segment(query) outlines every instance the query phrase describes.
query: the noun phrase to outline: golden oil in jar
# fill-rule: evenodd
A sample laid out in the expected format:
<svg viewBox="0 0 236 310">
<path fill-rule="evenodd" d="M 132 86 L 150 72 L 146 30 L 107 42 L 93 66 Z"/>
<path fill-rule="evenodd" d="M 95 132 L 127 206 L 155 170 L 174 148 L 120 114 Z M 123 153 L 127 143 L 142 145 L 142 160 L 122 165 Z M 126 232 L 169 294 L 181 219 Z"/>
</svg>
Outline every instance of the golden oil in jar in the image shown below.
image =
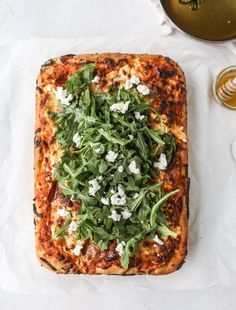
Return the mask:
<svg viewBox="0 0 236 310">
<path fill-rule="evenodd" d="M 233 95 L 226 99 L 224 97 L 220 96 L 220 90 L 224 84 L 225 86 L 227 82 L 236 78 L 236 66 L 230 66 L 221 71 L 217 77 L 216 80 L 214 88 L 214 93 L 218 101 L 224 105 L 233 109 L 236 109 L 236 90 L 233 94 Z"/>
</svg>

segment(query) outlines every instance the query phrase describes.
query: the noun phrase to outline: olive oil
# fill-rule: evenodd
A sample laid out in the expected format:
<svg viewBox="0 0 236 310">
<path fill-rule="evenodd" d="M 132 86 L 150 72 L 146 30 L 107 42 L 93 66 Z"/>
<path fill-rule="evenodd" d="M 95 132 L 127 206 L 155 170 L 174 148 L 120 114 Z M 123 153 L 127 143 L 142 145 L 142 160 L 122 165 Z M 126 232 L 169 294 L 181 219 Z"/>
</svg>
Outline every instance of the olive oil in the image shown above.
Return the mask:
<svg viewBox="0 0 236 310">
<path fill-rule="evenodd" d="M 189 5 L 180 4 L 179 0 L 161 0 L 162 5 L 169 18 L 176 24 L 176 26 L 185 32 L 193 36 L 204 40 L 217 41 L 221 41 L 228 40 L 236 38 L 236 0 L 205 0 L 199 5 L 197 10 L 191 10 Z"/>
<path fill-rule="evenodd" d="M 228 107 L 233 108 L 231 109 L 236 109 L 236 91 L 229 99 L 225 100 L 219 95 L 219 91 L 222 86 L 223 85 L 224 85 L 230 80 L 234 79 L 236 76 L 236 66 L 232 66 L 223 70 L 218 76 L 216 80 L 215 87 L 215 94 L 217 98 L 220 102 Z"/>
</svg>

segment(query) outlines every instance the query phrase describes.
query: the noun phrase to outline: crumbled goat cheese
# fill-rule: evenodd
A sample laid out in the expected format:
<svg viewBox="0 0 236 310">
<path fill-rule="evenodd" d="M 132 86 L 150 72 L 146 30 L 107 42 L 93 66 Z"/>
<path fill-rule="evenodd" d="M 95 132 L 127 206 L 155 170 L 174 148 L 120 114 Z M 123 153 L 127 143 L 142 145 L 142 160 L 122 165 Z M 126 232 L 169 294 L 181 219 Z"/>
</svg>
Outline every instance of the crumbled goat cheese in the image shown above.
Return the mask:
<svg viewBox="0 0 236 310">
<path fill-rule="evenodd" d="M 125 245 L 126 245 L 126 242 L 125 241 L 121 241 L 121 242 L 117 244 L 116 248 L 115 248 L 117 252 L 118 252 L 120 256 L 123 254 Z"/>
<path fill-rule="evenodd" d="M 81 137 L 77 132 L 73 137 L 73 141 L 76 145 L 77 149 L 80 145 L 81 139 Z"/>
<path fill-rule="evenodd" d="M 109 198 L 103 197 L 101 198 L 101 202 L 105 205 L 109 205 Z"/>
<path fill-rule="evenodd" d="M 131 89 L 133 85 L 132 84 L 131 80 L 129 79 L 127 79 L 125 85 L 125 89 L 127 90 Z"/>
<path fill-rule="evenodd" d="M 140 112 L 134 112 L 135 118 L 138 120 L 142 120 L 146 117 L 145 116 L 140 114 Z"/>
<path fill-rule="evenodd" d="M 114 205 L 125 205 L 126 203 L 126 196 L 123 186 L 119 184 L 118 187 L 118 192 L 117 192 L 112 195 L 110 199 L 111 199 L 111 204 Z"/>
<path fill-rule="evenodd" d="M 115 211 L 117 210 L 112 210 L 111 213 L 111 215 L 107 217 L 110 218 L 114 221 L 120 221 L 121 217 L 122 216 Z"/>
<path fill-rule="evenodd" d="M 138 85 L 140 83 L 140 79 L 136 76 L 135 75 L 131 76 L 131 78 L 126 80 L 125 87 L 126 90 L 128 90 L 132 88 L 134 84 L 135 85 Z"/>
<path fill-rule="evenodd" d="M 163 245 L 164 243 L 158 236 L 157 234 L 156 234 L 153 240 L 154 241 L 160 245 Z"/>
<path fill-rule="evenodd" d="M 124 187 L 120 184 L 118 186 L 118 192 L 121 197 L 125 195 Z"/>
<path fill-rule="evenodd" d="M 140 172 L 140 170 L 137 166 L 135 160 L 131 161 L 128 167 L 131 173 L 135 174 L 139 174 Z"/>
<path fill-rule="evenodd" d="M 110 162 L 114 163 L 117 157 L 118 157 L 118 153 L 116 153 L 113 151 L 109 151 L 105 157 L 108 162 Z"/>
<path fill-rule="evenodd" d="M 140 80 L 139 77 L 136 76 L 136 75 L 132 75 L 134 76 L 131 76 L 130 81 L 132 84 L 139 85 L 140 84 Z"/>
<path fill-rule="evenodd" d="M 64 209 L 58 209 L 57 212 L 58 215 L 64 217 L 66 217 L 69 213 L 70 212 Z"/>
<path fill-rule="evenodd" d="M 134 199 L 138 198 L 139 194 L 137 193 L 136 192 L 133 196 Z"/>
<path fill-rule="evenodd" d="M 81 241 L 77 241 L 77 245 L 75 247 L 72 251 L 76 256 L 79 256 L 81 253 L 82 248 L 83 250 L 83 246 Z"/>
<path fill-rule="evenodd" d="M 130 101 L 122 102 L 123 101 L 116 103 L 114 103 L 114 104 L 110 106 L 110 110 L 114 112 L 116 112 L 124 114 L 127 112 L 129 105 Z"/>
<path fill-rule="evenodd" d="M 99 83 L 101 78 L 99 76 L 95 76 L 91 82 L 97 84 Z"/>
<path fill-rule="evenodd" d="M 124 168 L 121 164 L 118 168 L 118 172 L 122 173 L 124 170 Z"/>
<path fill-rule="evenodd" d="M 141 84 L 137 86 L 137 88 L 138 92 L 144 95 L 149 95 L 150 93 L 150 89 L 145 85 L 141 85 Z"/>
<path fill-rule="evenodd" d="M 165 170 L 168 164 L 167 163 L 166 155 L 163 153 L 162 152 L 157 162 L 154 163 L 154 167 L 159 169 L 160 170 Z"/>
<path fill-rule="evenodd" d="M 91 180 L 88 182 L 90 186 L 89 189 L 89 195 L 91 196 L 95 196 L 96 192 L 102 187 L 98 184 L 97 178 L 96 178 L 92 180 Z"/>
<path fill-rule="evenodd" d="M 68 106 L 73 99 L 73 95 L 72 94 L 68 94 L 62 87 L 57 87 L 57 89 L 55 91 L 55 95 L 57 100 L 58 100 L 63 104 Z"/>
<path fill-rule="evenodd" d="M 128 135 L 129 139 L 132 140 L 134 139 L 134 136 L 132 135 Z"/>
<path fill-rule="evenodd" d="M 69 234 L 71 234 L 77 230 L 78 224 L 77 222 L 73 221 L 72 221 L 69 226 L 68 231 Z"/>
<path fill-rule="evenodd" d="M 125 219 L 129 219 L 131 217 L 132 213 L 126 210 L 121 212 L 123 218 Z"/>
</svg>

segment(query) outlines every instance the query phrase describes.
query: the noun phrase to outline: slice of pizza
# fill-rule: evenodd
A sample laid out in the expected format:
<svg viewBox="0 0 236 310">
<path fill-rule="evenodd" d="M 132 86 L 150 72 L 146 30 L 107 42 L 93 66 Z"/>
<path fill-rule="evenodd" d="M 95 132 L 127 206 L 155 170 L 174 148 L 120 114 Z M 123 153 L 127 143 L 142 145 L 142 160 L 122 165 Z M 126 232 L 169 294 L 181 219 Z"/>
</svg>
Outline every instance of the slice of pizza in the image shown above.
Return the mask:
<svg viewBox="0 0 236 310">
<path fill-rule="evenodd" d="M 169 58 L 157 55 L 101 54 L 94 55 L 68 55 L 47 61 L 42 67 L 37 80 L 36 99 L 35 158 L 35 202 L 34 206 L 36 249 L 39 260 L 42 265 L 58 273 L 111 274 L 167 274 L 180 268 L 184 261 L 187 250 L 188 194 L 189 188 L 186 126 L 187 121 L 186 108 L 186 90 L 184 74 L 178 65 Z"/>
</svg>

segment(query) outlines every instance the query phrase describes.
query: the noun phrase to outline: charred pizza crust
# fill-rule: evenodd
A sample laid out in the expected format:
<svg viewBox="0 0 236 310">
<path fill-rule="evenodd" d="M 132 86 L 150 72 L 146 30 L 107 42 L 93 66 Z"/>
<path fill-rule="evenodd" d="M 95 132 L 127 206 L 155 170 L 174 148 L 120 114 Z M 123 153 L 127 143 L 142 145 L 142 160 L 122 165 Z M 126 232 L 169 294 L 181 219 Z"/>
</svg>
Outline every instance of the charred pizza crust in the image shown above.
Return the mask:
<svg viewBox="0 0 236 310">
<path fill-rule="evenodd" d="M 169 58 L 157 55 L 101 54 L 94 55 L 67 55 L 49 60 L 43 65 L 37 78 L 36 99 L 35 140 L 34 142 L 35 158 L 34 164 L 35 174 L 35 191 L 34 212 L 36 251 L 39 260 L 42 265 L 58 273 L 111 274 L 120 274 L 124 275 L 137 274 L 151 274 L 156 275 L 170 273 L 180 268 L 184 261 L 187 251 L 188 203 L 189 182 L 188 171 L 187 137 L 186 88 L 184 74 L 178 65 Z M 123 85 L 128 77 L 134 74 L 138 75 L 142 83 L 150 88 L 150 100 L 153 106 L 161 111 L 163 122 L 169 132 L 175 135 L 177 143 L 177 150 L 171 163 L 165 171 L 161 172 L 160 178 L 164 180 L 164 185 L 167 192 L 179 187 L 180 192 L 171 198 L 167 204 L 165 212 L 169 225 L 179 236 L 175 239 L 167 236 L 163 245 L 159 245 L 152 241 L 147 239 L 142 240 L 136 253 L 130 262 L 130 266 L 128 270 L 123 269 L 120 264 L 120 258 L 115 249 L 116 244 L 112 242 L 107 250 L 102 251 L 87 241 L 79 257 L 75 256 L 72 251 L 76 240 L 72 238 L 63 238 L 59 240 L 53 239 L 53 231 L 56 225 L 60 225 L 61 219 L 57 217 L 56 211 L 66 206 L 75 217 L 80 207 L 77 202 L 73 202 L 63 195 L 53 177 L 53 169 L 61 155 L 54 137 L 55 125 L 48 112 L 58 111 L 60 107 L 55 99 L 53 91 L 57 86 L 63 86 L 70 75 L 89 62 L 94 62 L 96 66 L 95 73 L 100 76 L 102 81 L 98 86 L 94 86 L 96 91 L 107 91 L 110 84 Z M 150 116 L 150 123 L 153 128 L 157 128 L 157 126 Z"/>
</svg>

